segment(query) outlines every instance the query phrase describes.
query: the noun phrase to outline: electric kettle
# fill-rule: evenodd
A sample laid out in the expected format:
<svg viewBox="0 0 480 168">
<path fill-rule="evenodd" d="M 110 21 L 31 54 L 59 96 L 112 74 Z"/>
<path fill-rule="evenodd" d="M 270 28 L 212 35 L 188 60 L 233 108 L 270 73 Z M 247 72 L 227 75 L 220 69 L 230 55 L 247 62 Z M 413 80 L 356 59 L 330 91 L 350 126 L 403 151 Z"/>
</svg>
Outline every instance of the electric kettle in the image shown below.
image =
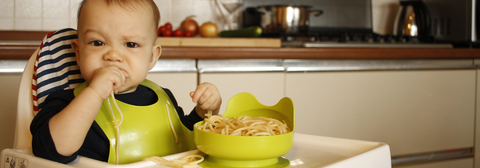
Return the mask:
<svg viewBox="0 0 480 168">
<path fill-rule="evenodd" d="M 404 37 L 417 38 L 419 42 L 430 40 L 432 40 L 432 37 L 430 33 L 431 27 L 431 20 L 429 12 L 426 6 L 422 0 L 400 0 L 400 6 L 394 22 L 394 29 L 393 34 L 398 37 Z"/>
</svg>

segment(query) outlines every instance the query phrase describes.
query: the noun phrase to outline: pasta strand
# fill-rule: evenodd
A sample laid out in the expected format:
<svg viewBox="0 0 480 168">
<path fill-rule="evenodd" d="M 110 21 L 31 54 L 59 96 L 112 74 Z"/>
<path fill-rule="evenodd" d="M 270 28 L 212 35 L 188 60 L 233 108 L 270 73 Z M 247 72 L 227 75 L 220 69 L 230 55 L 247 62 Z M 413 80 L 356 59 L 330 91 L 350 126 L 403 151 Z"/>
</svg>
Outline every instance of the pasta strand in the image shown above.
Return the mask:
<svg viewBox="0 0 480 168">
<path fill-rule="evenodd" d="M 238 117 L 226 118 L 222 115 L 206 115 L 207 117 L 204 121 L 203 125 L 198 126 L 198 129 L 209 132 L 223 134 L 227 135 L 244 136 L 267 136 L 283 134 L 287 133 L 291 131 L 287 125 L 285 121 L 281 122 L 275 119 L 266 117 L 256 117 L 242 116 Z"/>
</svg>

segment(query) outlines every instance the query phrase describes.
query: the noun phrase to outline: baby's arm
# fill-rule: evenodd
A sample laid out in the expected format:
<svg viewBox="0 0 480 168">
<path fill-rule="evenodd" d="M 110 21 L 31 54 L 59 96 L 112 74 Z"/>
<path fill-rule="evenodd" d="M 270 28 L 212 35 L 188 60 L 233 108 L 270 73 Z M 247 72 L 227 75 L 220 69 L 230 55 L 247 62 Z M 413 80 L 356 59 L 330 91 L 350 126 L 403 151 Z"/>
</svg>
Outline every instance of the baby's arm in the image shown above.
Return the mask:
<svg viewBox="0 0 480 168">
<path fill-rule="evenodd" d="M 110 93 L 113 91 L 118 91 L 124 83 L 126 78 L 123 72 L 117 68 L 113 67 L 104 67 L 106 68 L 101 68 L 96 71 L 88 87 L 86 88 L 70 102 L 68 106 L 50 119 L 49 124 L 51 135 L 58 153 L 65 156 L 69 156 L 76 152 L 80 148 L 83 143 L 87 133 L 91 126 L 104 100 L 109 97 Z"/>
<path fill-rule="evenodd" d="M 197 104 L 196 109 L 195 109 L 197 113 L 200 117 L 205 118 L 205 114 L 209 111 L 212 111 L 212 114 L 215 115 L 219 114 L 219 112 L 222 101 L 220 94 L 218 90 L 215 85 L 214 85 L 210 83 L 206 82 L 201 84 L 197 87 L 195 91 L 190 92 L 190 96 L 192 97 L 192 101 Z"/>
</svg>

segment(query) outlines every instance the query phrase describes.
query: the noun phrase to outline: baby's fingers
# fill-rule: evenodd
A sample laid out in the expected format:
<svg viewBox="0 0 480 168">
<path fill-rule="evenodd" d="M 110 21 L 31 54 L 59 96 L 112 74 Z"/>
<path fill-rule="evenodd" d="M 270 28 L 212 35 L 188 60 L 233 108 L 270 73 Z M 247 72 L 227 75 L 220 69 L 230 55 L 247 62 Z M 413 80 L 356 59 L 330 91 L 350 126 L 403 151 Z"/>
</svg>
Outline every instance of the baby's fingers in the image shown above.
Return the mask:
<svg viewBox="0 0 480 168">
<path fill-rule="evenodd" d="M 198 103 L 198 105 L 199 105 L 201 109 L 210 111 L 217 110 L 217 105 L 219 100 L 218 99 L 214 99 L 211 97 L 208 99 L 203 103 L 202 104 Z"/>
<path fill-rule="evenodd" d="M 125 87 L 126 78 L 125 74 L 120 70 L 119 71 L 118 69 L 114 71 L 116 75 L 116 77 L 112 79 L 113 86 L 113 90 L 116 95 L 124 85 Z"/>
<path fill-rule="evenodd" d="M 200 99 L 206 94 L 208 95 L 207 98 L 209 97 L 211 93 L 207 93 L 209 92 L 208 89 L 211 84 L 207 83 L 203 83 L 198 86 L 197 87 L 195 91 L 190 92 L 190 96 L 192 97 L 192 101 L 195 103 L 199 103 Z M 203 98 L 203 101 L 205 101 L 205 98 Z"/>
</svg>

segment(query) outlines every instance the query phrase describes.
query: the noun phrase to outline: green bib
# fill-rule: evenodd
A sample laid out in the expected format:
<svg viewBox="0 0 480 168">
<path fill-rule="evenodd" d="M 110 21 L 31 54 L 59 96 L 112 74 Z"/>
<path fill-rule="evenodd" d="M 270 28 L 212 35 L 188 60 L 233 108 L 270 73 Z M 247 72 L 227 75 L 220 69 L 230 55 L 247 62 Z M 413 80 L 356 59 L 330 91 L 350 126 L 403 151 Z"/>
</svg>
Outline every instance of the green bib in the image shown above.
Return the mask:
<svg viewBox="0 0 480 168">
<path fill-rule="evenodd" d="M 193 140 L 193 132 L 189 130 L 183 125 L 173 104 L 168 96 L 163 89 L 152 81 L 146 80 L 140 84 L 151 89 L 157 94 L 158 100 L 156 103 L 146 106 L 138 106 L 132 105 L 116 100 L 119 107 L 123 113 L 123 121 L 119 128 L 120 129 L 119 154 L 119 164 L 125 164 L 135 162 L 151 156 L 164 156 L 195 149 L 196 147 Z M 108 163 L 116 164 L 116 154 L 115 150 L 116 136 L 116 131 L 114 123 L 107 100 L 105 100 L 95 120 L 109 139 L 110 146 Z M 120 121 L 120 115 L 115 106 L 110 96 L 111 105 L 118 124 Z M 88 83 L 84 83 L 75 88 L 74 93 L 76 97 L 82 90 L 88 86 Z M 172 129 L 169 123 L 171 123 L 179 141 L 177 143 Z"/>
</svg>

